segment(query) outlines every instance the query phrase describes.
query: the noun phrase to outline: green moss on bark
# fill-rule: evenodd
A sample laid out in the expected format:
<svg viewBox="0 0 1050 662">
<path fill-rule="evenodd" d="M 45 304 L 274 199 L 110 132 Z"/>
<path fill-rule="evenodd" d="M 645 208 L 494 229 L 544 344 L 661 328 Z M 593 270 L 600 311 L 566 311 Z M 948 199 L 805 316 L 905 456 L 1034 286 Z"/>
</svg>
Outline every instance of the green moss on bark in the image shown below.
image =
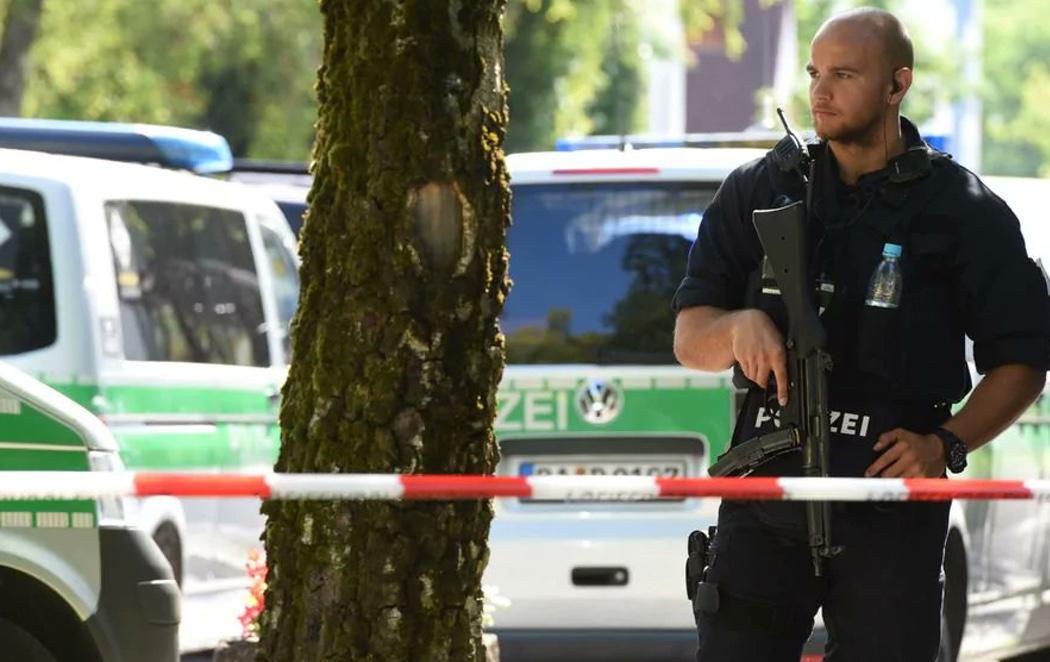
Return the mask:
<svg viewBox="0 0 1050 662">
<path fill-rule="evenodd" d="M 507 292 L 505 238 L 510 194 L 501 148 L 507 116 L 506 88 L 502 76 L 502 0 L 324 0 L 325 54 L 318 81 L 320 107 L 309 217 L 302 235 L 302 293 L 293 335 L 295 361 L 285 387 L 281 416 L 283 440 L 277 471 L 491 473 L 498 458 L 493 435 L 494 394 L 503 368 L 503 340 L 496 323 Z M 490 502 L 418 503 L 274 502 L 266 504 L 266 542 L 271 578 L 262 625 L 261 660 L 482 660 L 480 579 L 486 560 Z M 422 225 L 412 194 L 429 186 L 449 186 L 459 206 L 452 263 L 444 263 L 445 248 L 434 251 L 435 236 L 419 232 Z"/>
</svg>

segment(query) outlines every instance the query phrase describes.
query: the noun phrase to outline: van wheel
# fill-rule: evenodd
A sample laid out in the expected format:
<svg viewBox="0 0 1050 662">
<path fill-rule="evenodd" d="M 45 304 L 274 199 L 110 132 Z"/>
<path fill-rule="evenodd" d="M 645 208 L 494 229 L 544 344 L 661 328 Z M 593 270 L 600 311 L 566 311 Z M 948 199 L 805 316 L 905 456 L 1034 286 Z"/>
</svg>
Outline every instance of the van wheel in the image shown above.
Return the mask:
<svg viewBox="0 0 1050 662">
<path fill-rule="evenodd" d="M 949 632 L 948 621 L 942 613 L 941 622 L 941 627 L 940 644 L 937 657 L 935 662 L 956 662 L 957 659 L 955 650 L 952 646 L 952 638 Z"/>
<path fill-rule="evenodd" d="M 945 584 L 941 620 L 940 646 L 936 662 L 956 662 L 961 644 L 967 611 L 968 566 L 962 539 L 958 531 L 953 529 L 948 534 L 945 547 L 944 562 Z"/>
<path fill-rule="evenodd" d="M 960 650 L 964 632 L 968 603 L 968 565 L 964 543 L 958 531 L 953 528 L 947 536 L 944 559 L 945 584 L 942 614 L 942 648 L 949 656 L 942 659 L 948 662 L 956 662 Z"/>
<path fill-rule="evenodd" d="M 52 654 L 41 642 L 24 629 L 0 617 L 0 649 L 4 650 L 5 659 L 16 660 L 28 662 L 58 662 Z"/>
<path fill-rule="evenodd" d="M 177 530 L 172 524 L 165 522 L 158 527 L 152 536 L 154 541 L 170 565 L 177 585 L 181 588 L 182 578 L 182 556 L 181 541 Z"/>
</svg>

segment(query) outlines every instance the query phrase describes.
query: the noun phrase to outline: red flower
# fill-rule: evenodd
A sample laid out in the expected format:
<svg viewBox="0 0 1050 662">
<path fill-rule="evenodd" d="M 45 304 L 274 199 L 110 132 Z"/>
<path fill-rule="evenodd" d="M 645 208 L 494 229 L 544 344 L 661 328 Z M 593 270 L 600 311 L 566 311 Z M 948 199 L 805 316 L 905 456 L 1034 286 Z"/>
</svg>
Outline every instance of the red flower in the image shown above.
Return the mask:
<svg viewBox="0 0 1050 662">
<path fill-rule="evenodd" d="M 243 629 L 243 637 L 248 638 L 257 636 L 259 629 L 259 618 L 264 609 L 267 571 L 265 552 L 253 548 L 249 553 L 245 566 L 250 583 L 248 597 L 245 608 L 239 619 Z"/>
</svg>

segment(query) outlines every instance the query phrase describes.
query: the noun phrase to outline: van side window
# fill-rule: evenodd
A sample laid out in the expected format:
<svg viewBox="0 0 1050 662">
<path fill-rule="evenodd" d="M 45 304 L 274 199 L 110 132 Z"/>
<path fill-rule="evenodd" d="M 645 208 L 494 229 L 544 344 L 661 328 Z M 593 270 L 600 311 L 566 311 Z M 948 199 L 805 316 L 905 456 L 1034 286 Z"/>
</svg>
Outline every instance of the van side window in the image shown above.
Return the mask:
<svg viewBox="0 0 1050 662">
<path fill-rule="evenodd" d="M 264 224 L 259 224 L 273 283 L 276 305 L 286 362 L 290 362 L 291 356 L 290 326 L 297 307 L 299 292 L 299 280 L 296 262 L 292 254 L 278 233 Z"/>
<path fill-rule="evenodd" d="M 248 366 L 268 366 L 270 361 L 260 292 L 244 216 L 236 211 L 177 203 L 142 201 L 114 201 L 106 204 L 106 215 L 118 287 L 124 355 L 131 360 L 191 362 Z"/>
<path fill-rule="evenodd" d="M 47 226 L 42 198 L 34 192 L 0 186 L 0 355 L 16 354 L 47 347 L 56 341 L 56 319 L 51 261 Z"/>
</svg>

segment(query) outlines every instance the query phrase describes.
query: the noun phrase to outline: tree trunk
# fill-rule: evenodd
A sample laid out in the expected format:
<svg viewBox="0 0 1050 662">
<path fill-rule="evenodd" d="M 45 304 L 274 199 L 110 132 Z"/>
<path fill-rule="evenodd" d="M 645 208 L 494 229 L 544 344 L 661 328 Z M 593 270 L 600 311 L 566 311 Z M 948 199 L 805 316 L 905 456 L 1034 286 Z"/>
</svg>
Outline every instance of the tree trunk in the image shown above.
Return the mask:
<svg viewBox="0 0 1050 662">
<path fill-rule="evenodd" d="M 0 36 L 0 116 L 19 116 L 21 112 L 22 102 L 29 63 L 29 54 L 37 33 L 43 0 L 11 0 L 4 22 L 2 38 Z"/>
<path fill-rule="evenodd" d="M 311 206 L 302 237 L 302 293 L 293 332 L 294 359 L 283 394 L 281 417 L 283 442 L 276 470 L 296 472 L 492 473 L 498 458 L 491 425 L 504 354 L 497 319 L 507 292 L 505 237 L 510 202 L 502 149 L 507 108 L 502 62 L 502 0 L 321 0 L 326 42 L 318 86 L 320 105 Z M 480 577 L 487 560 L 487 537 L 492 510 L 490 501 L 394 503 L 267 502 L 266 544 L 270 573 L 262 624 L 261 660 L 482 661 Z"/>
</svg>

